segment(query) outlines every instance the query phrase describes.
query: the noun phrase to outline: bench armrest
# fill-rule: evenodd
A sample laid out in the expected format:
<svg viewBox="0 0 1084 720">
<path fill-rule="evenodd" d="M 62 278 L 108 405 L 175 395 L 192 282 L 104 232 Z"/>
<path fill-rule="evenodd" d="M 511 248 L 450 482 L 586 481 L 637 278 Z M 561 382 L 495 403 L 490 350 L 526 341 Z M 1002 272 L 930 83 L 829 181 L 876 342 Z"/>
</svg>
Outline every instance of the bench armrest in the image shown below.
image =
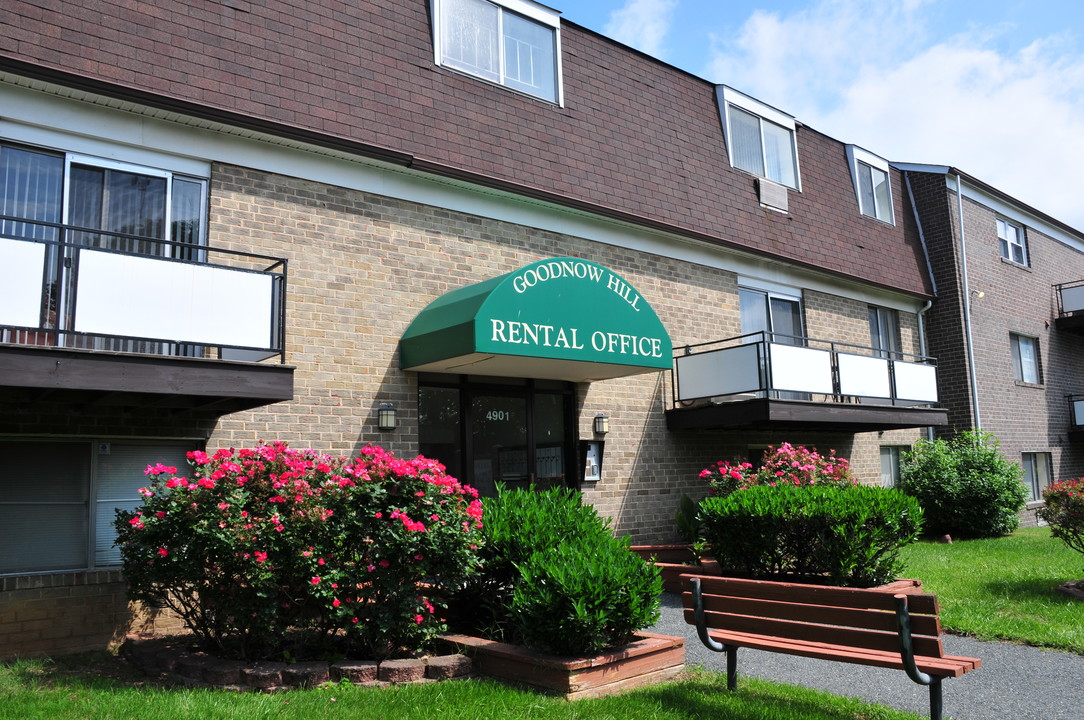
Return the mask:
<svg viewBox="0 0 1084 720">
<path fill-rule="evenodd" d="M 907 597 L 901 593 L 894 596 L 896 608 L 897 627 L 901 658 L 905 671 L 911 680 L 921 685 L 930 685 L 935 679 L 919 670 L 916 664 L 913 650 L 909 611 L 907 607 Z"/>
<path fill-rule="evenodd" d="M 704 618 L 704 609 L 700 577 L 691 577 L 691 588 L 694 601 L 695 617 L 698 635 L 702 643 L 711 650 L 718 652 L 722 652 L 727 649 L 725 645 L 710 637 Z"/>
</svg>

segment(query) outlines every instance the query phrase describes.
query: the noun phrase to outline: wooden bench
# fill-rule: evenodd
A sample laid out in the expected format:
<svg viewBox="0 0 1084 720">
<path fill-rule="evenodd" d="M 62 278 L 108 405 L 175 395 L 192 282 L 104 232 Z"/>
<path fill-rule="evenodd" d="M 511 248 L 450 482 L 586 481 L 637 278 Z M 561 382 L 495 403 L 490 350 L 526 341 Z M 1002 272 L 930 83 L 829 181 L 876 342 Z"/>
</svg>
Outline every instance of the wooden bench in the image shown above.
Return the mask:
<svg viewBox="0 0 1084 720">
<path fill-rule="evenodd" d="M 857 664 L 902 669 L 915 682 L 930 687 L 930 720 L 942 720 L 942 679 L 960 676 L 982 665 L 978 658 L 945 655 L 940 638 L 941 631 L 936 596 L 928 594 L 896 594 L 870 590 L 691 575 L 682 575 L 684 620 L 696 626 L 700 639 L 709 649 L 727 654 L 727 689 L 736 689 L 737 648 L 742 647 Z"/>
</svg>

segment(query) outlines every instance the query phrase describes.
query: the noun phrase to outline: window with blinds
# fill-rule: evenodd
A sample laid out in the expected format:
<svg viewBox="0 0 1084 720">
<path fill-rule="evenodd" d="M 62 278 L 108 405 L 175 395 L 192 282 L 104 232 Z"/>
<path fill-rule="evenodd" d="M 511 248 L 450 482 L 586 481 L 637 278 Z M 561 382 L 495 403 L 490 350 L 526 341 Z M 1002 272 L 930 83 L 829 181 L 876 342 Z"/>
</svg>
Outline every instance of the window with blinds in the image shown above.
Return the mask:
<svg viewBox="0 0 1084 720">
<path fill-rule="evenodd" d="M 192 443 L 141 444 L 100 441 L 59 442 L 55 441 L 13 441 L 0 443 L 6 460 L 0 468 L 0 523 L 4 541 L 0 543 L 0 574 L 78 570 L 119 566 L 119 549 L 113 546 L 116 535 L 113 523 L 117 509 L 132 510 L 140 503 L 139 489 L 150 484 L 144 473 L 145 467 L 158 463 L 175 466 L 181 474 L 187 471 L 186 452 L 193 447 Z"/>
<path fill-rule="evenodd" d="M 793 118 L 767 105 L 725 86 L 721 86 L 718 94 L 721 113 L 724 121 L 724 133 L 732 166 L 790 188 L 800 190 L 800 186 L 796 139 L 796 124 Z"/>
<path fill-rule="evenodd" d="M 559 39 L 559 17 L 556 12 L 526 0 L 434 0 L 435 40 L 437 63 L 560 105 L 561 99 Z"/>
</svg>

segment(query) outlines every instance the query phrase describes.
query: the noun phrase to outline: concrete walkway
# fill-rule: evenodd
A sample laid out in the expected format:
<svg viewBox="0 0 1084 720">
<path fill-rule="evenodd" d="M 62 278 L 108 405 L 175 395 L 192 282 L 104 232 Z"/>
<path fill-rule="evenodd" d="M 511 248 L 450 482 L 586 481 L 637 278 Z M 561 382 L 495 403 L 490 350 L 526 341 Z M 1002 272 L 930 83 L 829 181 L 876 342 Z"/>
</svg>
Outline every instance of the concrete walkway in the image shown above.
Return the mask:
<svg viewBox="0 0 1084 720">
<path fill-rule="evenodd" d="M 942 683 L 944 716 L 956 720 L 1084 720 L 1084 656 L 1001 642 L 987 642 L 946 635 L 943 639 L 946 653 L 981 658 L 984 666 L 959 678 L 949 678 Z M 914 683 L 901 671 L 797 657 L 741 648 L 738 652 L 739 689 L 742 675 L 812 688 L 838 695 L 855 697 L 929 717 L 929 689 Z M 698 639 L 695 627 L 684 622 L 679 596 L 664 593 L 661 620 L 650 631 L 686 637 L 686 665 L 698 665 L 725 673 L 725 655 L 708 650 Z"/>
</svg>

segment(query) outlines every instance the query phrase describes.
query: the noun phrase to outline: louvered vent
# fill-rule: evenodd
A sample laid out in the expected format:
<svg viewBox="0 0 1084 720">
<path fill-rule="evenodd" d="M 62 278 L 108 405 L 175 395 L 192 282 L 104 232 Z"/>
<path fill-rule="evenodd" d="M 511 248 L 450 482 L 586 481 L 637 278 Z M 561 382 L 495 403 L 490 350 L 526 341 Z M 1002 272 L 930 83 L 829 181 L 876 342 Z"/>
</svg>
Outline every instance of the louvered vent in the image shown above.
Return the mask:
<svg viewBox="0 0 1084 720">
<path fill-rule="evenodd" d="M 758 180 L 758 190 L 759 200 L 761 204 L 780 211 L 788 212 L 788 187 L 762 178 Z"/>
</svg>

